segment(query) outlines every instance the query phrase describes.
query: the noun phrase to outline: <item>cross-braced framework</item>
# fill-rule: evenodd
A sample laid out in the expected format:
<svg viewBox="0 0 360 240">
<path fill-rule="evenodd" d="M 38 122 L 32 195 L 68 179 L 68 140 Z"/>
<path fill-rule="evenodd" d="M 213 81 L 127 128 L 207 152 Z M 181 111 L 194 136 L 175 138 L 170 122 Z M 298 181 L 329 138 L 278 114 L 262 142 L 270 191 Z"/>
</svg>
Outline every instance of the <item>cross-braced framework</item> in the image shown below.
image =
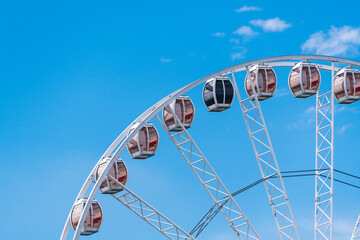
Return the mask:
<svg viewBox="0 0 360 240">
<path fill-rule="evenodd" d="M 171 93 L 152 106 L 143 113 L 120 134 L 104 153 L 86 179 L 75 200 L 73 207 L 79 199 L 86 198 L 87 200 L 81 212 L 76 229 L 73 234 L 72 240 L 79 240 L 81 231 L 80 226 L 84 226 L 87 214 L 101 184 L 107 176 L 113 163 L 122 153 L 128 144 L 146 123 L 150 122 L 161 110 L 172 102 L 192 89 L 218 76 L 232 75 L 237 93 L 263 179 L 266 179 L 265 185 L 281 239 L 299 239 L 298 233 L 281 176 L 261 110 L 257 96 L 241 100 L 233 73 L 245 71 L 250 67 L 259 64 L 266 64 L 272 67 L 293 67 L 300 61 L 318 61 L 332 63 L 332 67 L 327 64 L 316 64 L 319 70 L 332 71 L 332 78 L 335 71 L 341 70 L 334 67 L 334 62 L 352 66 L 360 67 L 360 62 L 343 58 L 314 55 L 286 55 L 259 59 L 241 63 L 218 71 L 195 81 Z M 318 171 L 316 177 L 315 240 L 332 240 L 332 231 L 333 161 L 333 134 L 334 98 L 333 93 L 334 87 L 332 82 L 332 92 L 321 95 L 317 94 L 316 105 L 317 126 L 316 124 L 316 167 Z M 230 194 L 218 178 L 206 159 L 191 138 L 187 131 L 182 131 L 171 136 L 174 142 L 208 192 L 214 200 L 218 209 L 222 211 L 225 217 L 240 239 L 241 233 L 247 239 L 260 239 L 247 220 Z M 145 209 L 150 209 L 158 214 L 159 213 L 148 205 L 136 195 L 130 193 L 125 196 L 124 194 L 114 196 L 133 211 L 148 222 L 153 222 L 146 213 Z M 61 235 L 60 240 L 70 239 L 71 219 L 72 210 L 70 210 Z M 104 158 L 111 158 L 98 179 L 94 181 L 97 167 Z M 164 221 L 177 226 L 168 220 L 163 221 L 161 217 L 157 228 L 167 232 Z M 178 228 L 181 235 L 186 239 L 192 238 Z M 256 93 L 251 80 L 252 93 Z M 175 235 L 167 235 L 177 239 Z M 142 208 L 145 212 L 137 211 Z"/>
<path fill-rule="evenodd" d="M 107 176 L 118 184 L 123 187 L 124 190 L 119 194 L 112 194 L 113 197 L 117 199 L 117 200 L 128 208 L 137 215 L 163 234 L 170 239 L 175 240 L 185 240 L 190 239 L 194 240 L 195 239 L 169 219 L 158 211 L 153 207 L 142 199 L 127 187 L 125 186 L 110 175 Z"/>
<path fill-rule="evenodd" d="M 175 120 L 182 130 L 174 133 L 170 133 L 165 125 L 158 116 L 156 116 L 159 121 L 173 142 L 195 174 L 214 202 L 220 209 L 220 210 L 227 221 L 236 234 L 238 238 L 246 240 L 251 239 L 260 239 L 260 238 L 237 203 L 234 199 L 231 194 L 222 182 L 206 158 L 188 132 L 175 114 L 173 113 Z"/>
<path fill-rule="evenodd" d="M 321 169 L 317 171 L 316 170 L 315 183 L 315 240 L 332 240 L 333 212 L 333 178 L 334 174 L 333 161 L 334 117 L 334 105 L 333 82 L 332 80 L 332 88 L 329 92 L 322 94 L 317 93 L 316 102 L 316 165 L 315 169 Z M 332 74 L 331 79 L 334 79 L 334 63 L 332 63 Z"/>
<path fill-rule="evenodd" d="M 360 239 L 360 225 L 359 227 L 360 223 L 360 213 L 359 216 L 358 216 L 356 224 L 352 234 L 351 240 Z"/>
<path fill-rule="evenodd" d="M 276 222 L 279 234 L 281 239 L 287 239 L 291 240 L 296 239 L 300 239 L 291 208 L 277 161 L 274 152 L 268 131 L 265 122 L 254 86 L 253 82 L 251 81 L 252 92 L 256 94 L 243 100 L 241 98 L 236 82 L 234 74 L 232 72 L 231 76 L 233 80 L 243 114 L 245 121 L 251 140 L 262 176 L 266 180 L 264 181 L 265 187 Z M 277 177 L 274 178 L 268 178 L 273 175 Z"/>
</svg>

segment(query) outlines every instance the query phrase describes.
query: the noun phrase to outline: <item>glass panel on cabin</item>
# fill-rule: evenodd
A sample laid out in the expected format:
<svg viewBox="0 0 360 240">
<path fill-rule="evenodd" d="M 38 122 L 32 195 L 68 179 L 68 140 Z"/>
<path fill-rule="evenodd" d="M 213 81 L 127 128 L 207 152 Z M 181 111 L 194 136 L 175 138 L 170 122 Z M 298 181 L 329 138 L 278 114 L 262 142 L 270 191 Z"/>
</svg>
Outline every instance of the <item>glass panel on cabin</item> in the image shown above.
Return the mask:
<svg viewBox="0 0 360 240">
<path fill-rule="evenodd" d="M 75 230 L 78 224 L 80 217 L 83 206 L 83 204 L 82 203 L 75 205 L 73 208 L 71 216 L 71 220 L 74 231 Z"/>
<path fill-rule="evenodd" d="M 215 90 L 216 95 L 216 99 L 218 104 L 223 104 L 224 102 L 224 91 L 223 84 L 222 80 L 215 80 L 215 84 L 216 92 Z"/>
<path fill-rule="evenodd" d="M 311 87 L 310 89 L 314 91 L 314 90 L 318 90 L 320 83 L 320 74 L 317 68 L 313 66 L 310 67 L 311 75 Z"/>
<path fill-rule="evenodd" d="M 133 155 L 138 152 L 139 152 L 138 143 L 136 139 L 137 139 L 138 134 L 136 134 L 132 140 L 128 143 L 128 149 L 131 155 Z M 129 135 L 132 131 L 134 130 L 130 130 Z"/>
<path fill-rule="evenodd" d="M 355 88 L 354 83 L 354 79 L 353 72 L 347 72 L 346 77 L 346 90 L 348 94 L 348 96 L 354 96 L 354 92 Z"/>
<path fill-rule="evenodd" d="M 92 210 L 91 206 L 90 206 L 88 214 L 87 214 L 84 222 L 84 226 L 85 230 L 88 229 L 90 229 L 92 227 L 91 214 Z M 83 207 L 83 208 L 85 207 L 85 203 L 82 204 L 84 204 Z"/>
<path fill-rule="evenodd" d="M 183 110 L 184 112 L 183 103 L 182 99 L 176 99 L 175 104 L 175 113 L 176 115 L 182 123 L 184 123 Z"/>
<path fill-rule="evenodd" d="M 155 152 L 156 148 L 157 148 L 158 140 L 158 135 L 156 129 L 153 127 L 148 127 L 149 141 L 149 149 L 147 150 L 154 152 Z"/>
<path fill-rule="evenodd" d="M 267 74 L 267 91 L 265 92 L 269 93 L 274 94 L 276 85 L 276 77 L 274 71 L 272 69 L 268 69 L 266 70 Z"/>
<path fill-rule="evenodd" d="M 105 162 L 101 164 L 100 164 L 97 170 L 96 175 L 96 179 L 99 179 L 100 176 L 104 170 L 106 166 L 106 162 Z M 106 187 L 107 187 L 107 183 L 106 178 L 102 183 L 100 187 L 100 189 L 102 189 Z"/>
<path fill-rule="evenodd" d="M 225 92 L 225 103 L 227 104 L 231 104 L 233 100 L 234 96 L 234 89 L 232 84 L 230 80 L 224 80 Z"/>
<path fill-rule="evenodd" d="M 93 228 L 96 228 L 98 230 L 100 228 L 102 220 L 102 212 L 99 204 L 98 203 L 94 203 L 92 204 L 93 210 Z"/>
<path fill-rule="evenodd" d="M 112 167 L 110 169 L 108 173 L 108 175 L 109 175 L 116 179 L 117 178 L 116 173 L 116 163 L 114 163 Z M 110 178 L 108 178 L 109 182 L 110 185 L 113 186 L 118 186 L 118 185 L 115 181 Z M 102 182 L 104 183 L 105 182 L 106 184 L 106 181 Z"/>
<path fill-rule="evenodd" d="M 290 77 L 290 79 L 289 83 L 291 91 L 295 94 L 301 91 L 300 72 L 299 68 L 298 68 L 291 70 Z"/>
<path fill-rule="evenodd" d="M 140 149 L 143 151 L 147 151 L 148 147 L 148 142 L 147 129 L 148 128 L 144 127 L 139 131 L 139 135 Z"/>
<path fill-rule="evenodd" d="M 252 82 L 254 87 L 256 92 L 257 92 L 256 75 L 256 70 L 252 71 L 251 70 L 250 74 L 247 74 L 246 79 L 246 85 L 245 83 L 246 90 L 249 96 L 253 96 L 252 88 L 251 84 L 251 80 Z"/>
<path fill-rule="evenodd" d="M 213 91 L 214 90 L 212 84 L 213 86 L 214 81 L 210 81 L 212 82 L 207 82 L 205 85 L 203 92 L 203 99 L 207 107 L 211 106 L 211 105 L 215 104 L 214 98 Z"/>
<path fill-rule="evenodd" d="M 265 69 L 259 69 L 258 71 L 258 88 L 260 92 L 259 96 L 260 95 L 262 94 L 260 93 L 266 93 L 266 73 Z M 256 87 L 257 85 L 254 85 L 256 90 Z"/>
<path fill-rule="evenodd" d="M 175 120 L 173 115 L 171 111 L 170 112 L 170 108 L 171 107 L 167 106 L 164 108 L 163 115 L 164 121 L 165 123 L 168 127 L 174 124 L 175 124 Z"/>
<path fill-rule="evenodd" d="M 124 185 L 126 184 L 127 180 L 127 170 L 125 164 L 123 162 L 119 162 L 117 163 L 118 177 L 118 181 Z"/>
<path fill-rule="evenodd" d="M 360 73 L 358 72 L 357 72 L 353 75 L 355 75 L 355 96 L 359 96 L 360 98 Z"/>
<path fill-rule="evenodd" d="M 302 71 L 302 83 L 304 90 L 309 90 L 310 88 L 310 74 L 309 67 L 307 66 L 303 66 Z"/>
<path fill-rule="evenodd" d="M 339 74 L 341 75 L 336 76 L 334 82 L 334 91 L 335 97 L 336 97 L 338 101 L 342 98 L 345 97 L 344 80 L 344 74 Z"/>
<path fill-rule="evenodd" d="M 194 117 L 194 107 L 191 101 L 192 100 L 186 99 L 184 100 L 185 108 L 185 124 L 187 124 L 191 125 L 192 122 Z"/>
</svg>

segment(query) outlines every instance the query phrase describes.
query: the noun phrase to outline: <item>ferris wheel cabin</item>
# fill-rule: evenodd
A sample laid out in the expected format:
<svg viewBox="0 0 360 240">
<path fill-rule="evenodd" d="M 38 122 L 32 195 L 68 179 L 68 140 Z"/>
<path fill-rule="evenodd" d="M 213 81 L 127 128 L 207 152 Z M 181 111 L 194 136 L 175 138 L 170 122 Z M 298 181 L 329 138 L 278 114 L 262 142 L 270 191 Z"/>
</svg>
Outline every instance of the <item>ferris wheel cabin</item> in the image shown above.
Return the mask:
<svg viewBox="0 0 360 240">
<path fill-rule="evenodd" d="M 270 66 L 264 65 L 256 65 L 252 67 L 251 67 L 249 71 L 246 76 L 245 83 L 245 89 L 249 97 L 253 96 L 252 84 L 253 85 L 259 101 L 262 101 L 272 97 L 274 94 L 276 89 L 277 83 L 277 79 L 276 75 L 274 71 Z"/>
<path fill-rule="evenodd" d="M 304 62 L 300 62 L 293 67 L 289 75 L 289 86 L 291 91 L 296 98 L 307 98 L 313 95 L 318 91 L 320 84 L 320 72 L 316 65 L 309 63 Z"/>
<path fill-rule="evenodd" d="M 84 224 L 83 226 L 80 226 L 81 235 L 90 235 L 94 233 L 98 232 L 101 226 L 103 218 L 103 214 L 102 209 L 99 203 L 95 200 L 94 200 L 91 205 L 85 219 Z M 74 206 L 71 213 L 71 223 L 74 230 L 76 230 L 78 223 L 80 219 L 81 213 L 84 208 L 87 201 L 87 199 L 82 198 L 77 201 Z"/>
<path fill-rule="evenodd" d="M 335 97 L 340 104 L 350 104 L 359 100 L 360 98 L 360 71 L 356 69 L 346 68 L 342 68 L 336 75 L 334 79 L 334 93 Z"/>
<path fill-rule="evenodd" d="M 224 76 L 218 76 L 206 82 L 203 89 L 203 100 L 210 113 L 211 112 L 221 112 L 231 107 L 232 103 L 234 99 L 234 89 L 233 85 L 231 81 L 228 77 Z"/>
<path fill-rule="evenodd" d="M 173 113 L 175 113 L 177 118 L 178 118 L 182 125 L 186 128 L 190 128 L 194 119 L 195 113 L 195 108 L 193 103 L 191 99 L 187 96 L 181 96 L 176 99 L 176 100 L 172 102 L 167 106 L 163 109 L 163 119 L 165 124 L 169 130 L 170 131 L 181 131 L 182 129 L 181 125 L 177 122 Z"/>
<path fill-rule="evenodd" d="M 112 166 L 109 171 L 108 174 L 119 182 L 124 185 L 126 185 L 128 177 L 128 175 L 127 168 L 125 164 L 121 159 L 117 159 Z M 106 175 L 105 179 L 100 186 L 100 189 L 103 194 L 113 194 L 119 192 L 123 190 L 123 187 L 115 181 L 107 176 Z M 105 158 L 107 159 L 102 160 L 98 166 L 96 172 L 96 181 L 97 181 L 105 169 L 110 158 Z"/>
<path fill-rule="evenodd" d="M 129 152 L 134 159 L 145 159 L 152 156 L 156 153 L 159 142 L 159 136 L 157 130 L 154 125 L 150 123 L 146 123 L 135 136 L 128 144 L 127 147 Z M 131 130 L 130 128 L 129 134 L 134 130 L 136 126 L 134 126 Z"/>
</svg>

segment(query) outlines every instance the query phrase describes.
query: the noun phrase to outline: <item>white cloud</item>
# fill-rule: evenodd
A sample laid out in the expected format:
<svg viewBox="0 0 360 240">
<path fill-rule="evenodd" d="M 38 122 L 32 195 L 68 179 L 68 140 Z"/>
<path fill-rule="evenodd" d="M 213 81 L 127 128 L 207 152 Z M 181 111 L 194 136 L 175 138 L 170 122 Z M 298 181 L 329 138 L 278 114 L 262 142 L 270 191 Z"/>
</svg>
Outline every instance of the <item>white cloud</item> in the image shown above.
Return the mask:
<svg viewBox="0 0 360 240">
<path fill-rule="evenodd" d="M 337 132 L 338 134 L 342 134 L 346 132 L 345 131 L 354 126 L 352 125 L 354 124 L 348 123 L 342 126 L 341 127 Z"/>
<path fill-rule="evenodd" d="M 309 127 L 312 127 L 314 122 L 315 122 L 315 115 L 316 109 L 314 106 L 310 106 L 312 107 L 307 108 L 304 112 L 300 114 L 297 122 L 287 124 L 286 126 L 288 130 L 299 129 L 305 129 Z"/>
<path fill-rule="evenodd" d="M 233 39 L 228 40 L 233 43 L 238 44 L 241 42 L 239 41 L 241 40 L 237 39 L 231 38 Z"/>
<path fill-rule="evenodd" d="M 172 62 L 172 59 L 168 58 L 161 57 L 160 60 L 161 63 L 168 63 Z"/>
<path fill-rule="evenodd" d="M 331 26 L 331 28 L 325 32 L 321 31 L 315 33 L 311 35 L 301 47 L 303 52 L 320 54 L 325 55 L 339 55 L 344 56 L 351 55 L 353 56 L 359 54 L 360 38 L 360 28 L 354 28 L 350 26 L 346 26 L 340 27 Z"/>
<path fill-rule="evenodd" d="M 250 21 L 250 24 L 261 27 L 266 32 L 281 32 L 292 26 L 292 25 L 283 20 L 282 20 L 278 17 L 276 17 L 276 18 L 264 20 L 263 19 L 259 19 Z"/>
<path fill-rule="evenodd" d="M 237 50 L 238 48 L 238 52 L 236 52 L 231 54 L 231 58 L 234 62 L 236 60 L 245 58 L 245 54 L 247 53 L 247 49 L 244 47 L 236 47 Z"/>
<path fill-rule="evenodd" d="M 261 11 L 262 9 L 258 7 L 254 6 L 249 6 L 245 5 L 239 9 L 235 9 L 235 12 L 239 13 L 242 12 L 257 11 Z"/>
<path fill-rule="evenodd" d="M 212 36 L 219 37 L 224 37 L 226 34 L 223 32 L 215 32 L 217 33 L 213 33 Z"/>
<path fill-rule="evenodd" d="M 241 27 L 237 29 L 237 30 L 233 32 L 234 34 L 244 36 L 246 38 L 250 38 L 254 37 L 259 34 L 258 33 L 254 31 L 253 30 L 251 27 L 247 26 L 241 26 Z"/>
<path fill-rule="evenodd" d="M 231 57 L 233 61 L 238 60 L 236 59 L 241 59 L 245 58 L 245 55 L 244 54 L 239 52 L 240 53 L 235 53 L 231 54 Z"/>
<path fill-rule="evenodd" d="M 281 97 L 286 96 L 291 94 L 290 90 L 287 88 L 278 88 L 275 93 L 275 96 Z"/>
<path fill-rule="evenodd" d="M 339 113 L 346 112 L 352 113 L 354 114 L 358 114 L 359 112 L 359 110 L 355 107 L 350 107 L 349 105 L 345 106 L 344 105 L 340 106 L 339 105 L 335 105 L 334 108 L 335 108 L 335 112 Z"/>
</svg>

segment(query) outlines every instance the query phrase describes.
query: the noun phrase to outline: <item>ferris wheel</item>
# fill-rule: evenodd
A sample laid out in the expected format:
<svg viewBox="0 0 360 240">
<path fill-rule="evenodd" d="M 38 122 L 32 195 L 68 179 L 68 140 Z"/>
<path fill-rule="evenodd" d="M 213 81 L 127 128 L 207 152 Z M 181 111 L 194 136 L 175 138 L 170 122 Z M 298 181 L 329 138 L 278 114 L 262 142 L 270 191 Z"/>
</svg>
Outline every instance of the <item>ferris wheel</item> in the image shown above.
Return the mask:
<svg viewBox="0 0 360 240">
<path fill-rule="evenodd" d="M 195 239 L 217 212 L 221 213 L 233 231 L 237 240 L 268 239 L 254 228 L 249 219 L 234 197 L 242 191 L 231 193 L 222 181 L 206 157 L 190 134 L 190 128 L 195 120 L 195 106 L 190 97 L 185 95 L 189 90 L 203 84 L 202 95 L 204 103 L 209 112 L 221 112 L 231 108 L 236 95 L 241 108 L 250 139 L 262 178 L 244 190 L 259 183 L 264 183 L 271 210 L 273 214 L 280 239 L 299 240 L 300 236 L 283 179 L 287 173 L 280 170 L 261 107 L 261 102 L 271 98 L 275 93 L 278 81 L 275 69 L 281 67 L 289 68 L 288 84 L 291 92 L 297 99 L 316 97 L 316 151 L 314 177 L 315 175 L 314 240 L 333 240 L 333 215 L 334 175 L 334 144 L 334 112 L 335 98 L 339 104 L 352 104 L 360 99 L 360 62 L 342 58 L 316 55 L 290 55 L 259 59 L 238 64 L 216 72 L 189 84 L 170 94 L 155 104 L 143 113 L 119 135 L 102 156 L 90 173 L 77 196 L 68 216 L 61 235 L 60 240 L 72 239 L 77 240 L 83 235 L 90 235 L 99 231 L 103 218 L 103 211 L 99 202 L 94 199 L 99 191 L 112 197 L 164 235 L 164 239 Z M 152 206 L 127 186 L 128 170 L 124 161 L 119 157 L 123 154 L 130 154 L 133 159 L 144 159 L 154 156 L 159 146 L 159 133 L 152 121 L 158 121 L 214 203 L 213 207 L 193 231 L 186 231 Z M 244 88 L 248 96 L 241 96 L 238 76 L 240 72 L 245 72 Z M 360 214 L 359 216 L 350 239 L 360 239 Z M 325 79 L 320 76 L 322 71 L 331 72 L 331 79 Z M 332 87 L 329 92 L 322 92 L 320 86 L 325 84 Z M 334 64 L 343 64 L 343 69 Z"/>
</svg>

